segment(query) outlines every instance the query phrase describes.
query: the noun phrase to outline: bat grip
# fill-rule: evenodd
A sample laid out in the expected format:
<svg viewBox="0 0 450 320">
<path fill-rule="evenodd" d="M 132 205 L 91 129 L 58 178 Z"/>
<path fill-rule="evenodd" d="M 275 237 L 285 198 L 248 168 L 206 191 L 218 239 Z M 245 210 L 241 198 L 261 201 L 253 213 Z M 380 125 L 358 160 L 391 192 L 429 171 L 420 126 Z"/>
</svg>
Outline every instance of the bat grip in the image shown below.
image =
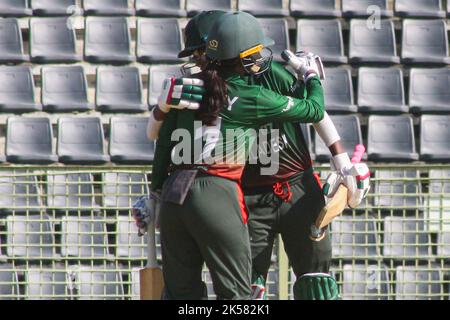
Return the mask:
<svg viewBox="0 0 450 320">
<path fill-rule="evenodd" d="M 153 218 L 148 222 L 147 227 L 147 264 L 146 268 L 153 268 L 158 267 L 158 265 L 156 253 L 156 249 L 155 228 L 155 219 Z"/>
<path fill-rule="evenodd" d="M 352 163 L 357 163 L 361 162 L 362 159 L 364 155 L 366 150 L 364 145 L 360 144 L 359 144 L 355 146 L 354 152 L 352 157 L 351 160 Z"/>
</svg>

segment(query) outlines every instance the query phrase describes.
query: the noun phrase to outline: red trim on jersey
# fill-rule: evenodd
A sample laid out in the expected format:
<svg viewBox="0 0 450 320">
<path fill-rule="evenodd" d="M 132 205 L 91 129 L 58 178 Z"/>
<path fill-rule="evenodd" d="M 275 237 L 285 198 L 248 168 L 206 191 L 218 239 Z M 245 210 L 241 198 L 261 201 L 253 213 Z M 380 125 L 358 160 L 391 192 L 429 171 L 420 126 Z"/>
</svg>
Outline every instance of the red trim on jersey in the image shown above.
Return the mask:
<svg viewBox="0 0 450 320">
<path fill-rule="evenodd" d="M 239 205 L 241 212 L 242 217 L 244 224 L 247 224 L 248 218 L 248 212 L 245 203 L 244 195 L 240 184 L 237 184 L 238 199 Z"/>
<path fill-rule="evenodd" d="M 315 178 L 318 184 L 321 189 L 323 188 L 319 175 L 317 172 L 314 172 L 313 175 Z"/>
<path fill-rule="evenodd" d="M 369 176 L 370 178 L 370 171 L 368 171 L 365 175 L 361 176 L 361 175 L 356 176 L 356 179 L 359 180 L 363 180 L 368 178 Z"/>
<path fill-rule="evenodd" d="M 176 79 L 177 78 L 174 77 L 170 78 L 171 82 L 171 84 L 168 95 L 167 96 L 166 103 L 169 104 L 170 104 L 172 97 L 172 96 L 174 89 Z"/>
</svg>

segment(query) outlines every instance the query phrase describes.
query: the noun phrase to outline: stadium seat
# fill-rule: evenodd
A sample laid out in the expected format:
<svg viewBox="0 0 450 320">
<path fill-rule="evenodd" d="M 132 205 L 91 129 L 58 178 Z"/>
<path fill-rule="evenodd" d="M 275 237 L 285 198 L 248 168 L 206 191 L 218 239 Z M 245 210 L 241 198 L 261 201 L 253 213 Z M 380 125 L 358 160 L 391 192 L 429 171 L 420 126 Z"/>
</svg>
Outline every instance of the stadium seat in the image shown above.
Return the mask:
<svg viewBox="0 0 450 320">
<path fill-rule="evenodd" d="M 386 68 L 360 67 L 358 75 L 358 110 L 363 113 L 380 113 L 384 114 L 391 113 L 405 113 L 409 111 L 409 107 L 405 103 L 405 94 L 402 69 L 397 67 Z"/>
<path fill-rule="evenodd" d="M 67 63 L 81 61 L 81 55 L 76 53 L 76 40 L 75 29 L 67 27 L 68 19 L 64 17 L 62 18 L 33 18 L 29 20 L 30 36 L 30 57 L 33 62 L 38 63 L 59 63 L 63 62 Z"/>
<path fill-rule="evenodd" d="M 290 15 L 294 17 L 341 17 L 342 14 L 340 10 L 337 9 L 336 0 L 317 0 L 313 1 L 309 0 L 290 0 Z"/>
<path fill-rule="evenodd" d="M 7 112 L 13 112 L 17 113 L 26 112 L 40 111 L 43 107 L 35 101 L 35 89 L 34 80 L 31 67 L 29 66 L 0 66 L 0 112 L 6 113 Z"/>
<path fill-rule="evenodd" d="M 140 16 L 165 17 L 167 16 L 182 17 L 186 16 L 186 10 L 184 10 L 181 4 L 181 0 L 136 0 L 135 6 L 136 10 L 136 14 Z"/>
<path fill-rule="evenodd" d="M 340 216 L 335 218 L 331 225 L 331 233 L 333 257 L 352 259 L 375 259 L 379 256 L 378 245 L 378 239 L 376 221 L 372 216 Z"/>
<path fill-rule="evenodd" d="M 146 131 L 148 121 L 148 117 L 111 117 L 110 122 L 110 134 L 109 153 L 111 157 L 111 161 L 116 163 L 135 164 L 148 164 L 153 161 L 155 149 L 155 143 L 147 138 Z"/>
<path fill-rule="evenodd" d="M 446 13 L 444 9 L 443 11 L 442 0 L 395 0 L 395 14 L 397 17 L 408 18 L 416 17 L 423 18 L 446 18 Z"/>
<path fill-rule="evenodd" d="M 44 16 L 50 16 L 71 15 L 75 10 L 77 2 L 76 0 L 31 0 L 31 6 L 33 10 L 33 15 Z"/>
<path fill-rule="evenodd" d="M 296 50 L 298 51 L 302 50 L 312 52 L 319 55 L 324 63 L 338 63 L 342 64 L 347 63 L 348 59 L 344 54 L 344 50 L 341 21 L 337 20 L 305 20 L 297 20 L 297 29 Z"/>
<path fill-rule="evenodd" d="M 255 16 L 265 16 L 269 17 L 282 16 L 289 16 L 289 10 L 283 8 L 283 0 L 238 0 L 238 10 L 247 12 Z"/>
<path fill-rule="evenodd" d="M 398 266 L 396 269 L 396 277 L 395 290 L 396 294 L 395 299 L 398 300 L 440 300 L 442 292 L 441 287 L 443 286 L 441 272 L 438 266 L 432 265 L 430 267 L 422 266 Z"/>
<path fill-rule="evenodd" d="M 410 72 L 409 99 L 410 110 L 415 113 L 450 113 L 450 68 L 412 68 Z"/>
<path fill-rule="evenodd" d="M 12 264 L 0 264 L 0 300 L 8 300 L 17 299 L 17 296 L 20 294 L 18 276 Z"/>
<path fill-rule="evenodd" d="M 142 84 L 141 74 L 138 67 L 134 66 L 113 67 L 105 66 L 97 67 L 96 101 L 96 109 L 103 112 L 142 112 L 148 110 L 148 105 L 143 103 Z"/>
<path fill-rule="evenodd" d="M 33 300 L 59 300 L 68 299 L 71 293 L 70 288 L 67 284 L 67 272 L 63 269 L 42 269 L 34 267 L 26 269 L 26 287 L 25 291 L 26 299 Z"/>
<path fill-rule="evenodd" d="M 397 64 L 401 62 L 396 52 L 396 44 L 394 24 L 392 20 L 379 20 L 379 28 L 369 28 L 367 24 L 367 20 L 361 19 L 353 19 L 350 23 L 350 33 L 349 54 L 349 58 L 352 63 L 378 63 Z"/>
<path fill-rule="evenodd" d="M 44 110 L 48 112 L 60 112 L 87 111 L 93 109 L 93 105 L 88 102 L 88 87 L 87 78 L 83 66 L 47 66 L 41 68 L 41 79 L 42 83 L 41 94 L 41 99 Z"/>
<path fill-rule="evenodd" d="M 177 57 L 182 48 L 182 34 L 177 18 L 139 18 L 137 22 L 137 38 L 136 53 L 138 61 L 146 63 L 179 62 L 184 60 Z"/>
<path fill-rule="evenodd" d="M 76 290 L 75 297 L 81 300 L 112 300 L 123 299 L 124 291 L 122 282 L 121 273 L 111 266 L 104 267 L 98 266 L 81 266 L 74 268 L 73 275 L 73 283 L 77 289 Z"/>
<path fill-rule="evenodd" d="M 342 300 L 389 300 L 390 291 L 388 268 L 383 264 L 379 265 L 351 264 L 344 264 L 343 269 Z"/>
<path fill-rule="evenodd" d="M 29 164 L 47 164 L 57 162 L 58 158 L 54 152 L 53 143 L 53 133 L 51 124 L 49 118 L 33 117 L 8 117 L 7 122 L 6 152 L 7 162 Z"/>
<path fill-rule="evenodd" d="M 377 180 L 375 183 L 374 194 L 375 192 L 374 203 L 375 207 L 382 209 L 395 211 L 402 210 L 408 211 L 409 210 L 416 212 L 416 210 L 422 210 L 423 202 L 423 197 L 420 195 L 422 191 L 421 184 L 417 181 L 401 181 L 405 179 L 419 179 L 420 175 L 418 171 L 412 170 L 396 170 L 380 169 L 375 172 L 375 177 Z"/>
<path fill-rule="evenodd" d="M 232 9 L 231 4 L 231 0 L 186 0 L 186 8 L 188 16 L 192 17 L 193 16 L 202 11 L 217 10 L 229 11 Z"/>
<path fill-rule="evenodd" d="M 108 259 L 108 241 L 106 225 L 105 221 L 98 217 L 87 217 L 63 216 L 61 219 L 61 257 L 76 257 L 80 259 L 100 259 L 104 260 Z"/>
<path fill-rule="evenodd" d="M 369 17 L 373 15 L 378 15 L 382 17 L 393 17 L 393 12 L 388 9 L 388 0 L 342 0 L 342 11 L 344 17 Z"/>
<path fill-rule="evenodd" d="M 271 267 L 268 272 L 267 276 L 266 285 L 266 293 L 268 300 L 279 300 L 279 288 L 280 284 L 279 277 L 279 271 L 273 267 Z"/>
<path fill-rule="evenodd" d="M 0 0 L 0 16 L 5 17 L 16 17 L 31 16 L 33 11 L 29 8 L 28 4 L 28 0 Z"/>
<path fill-rule="evenodd" d="M 289 30 L 287 21 L 283 19 L 271 18 L 260 18 L 258 20 L 260 24 L 263 29 L 266 36 L 272 39 L 276 39 L 275 44 L 270 48 L 273 52 L 273 59 L 280 62 L 284 61 L 281 57 L 281 53 L 285 50 L 290 49 Z"/>
<path fill-rule="evenodd" d="M 431 169 L 429 172 L 429 192 L 426 205 L 425 217 L 426 229 L 430 232 L 450 232 L 450 214 L 449 216 L 450 208 L 450 169 Z"/>
<path fill-rule="evenodd" d="M 351 72 L 350 68 L 325 68 L 326 79 L 322 83 L 324 90 L 326 111 L 331 114 L 336 113 L 350 113 L 357 112 L 357 107 L 354 103 L 354 93 Z"/>
<path fill-rule="evenodd" d="M 161 94 L 161 90 L 163 82 L 166 78 L 176 76 L 181 76 L 180 65 L 151 65 L 149 69 L 149 85 L 148 92 L 149 98 L 148 96 L 149 105 L 152 106 L 156 105 L 160 94 Z"/>
<path fill-rule="evenodd" d="M 129 8 L 128 4 L 129 0 L 83 0 L 84 15 L 95 15 L 116 16 L 114 15 L 120 16 L 133 15 L 135 10 Z"/>
<path fill-rule="evenodd" d="M 389 216 L 384 218 L 384 234 L 383 253 L 384 257 L 396 259 L 411 259 L 411 260 L 423 258 L 424 259 L 431 255 L 430 236 L 425 230 L 423 218 L 418 219 Z"/>
<path fill-rule="evenodd" d="M 130 286 L 130 292 L 131 300 L 140 300 L 140 269 L 142 268 L 136 267 L 135 267 L 131 269 L 130 276 L 131 283 Z"/>
<path fill-rule="evenodd" d="M 109 161 L 109 156 L 104 154 L 104 136 L 102 123 L 100 118 L 96 117 L 62 117 L 58 119 L 58 151 L 59 161 L 63 163 L 74 164 L 101 164 Z"/>
<path fill-rule="evenodd" d="M 146 236 L 138 237 L 138 229 L 134 220 L 127 216 L 117 216 L 117 225 L 116 248 L 116 255 L 118 258 L 133 259 L 142 260 L 147 258 L 147 242 Z"/>
<path fill-rule="evenodd" d="M 47 172 L 47 207 L 56 211 L 65 212 L 79 212 L 96 210 L 96 207 L 94 195 L 93 176 L 85 173 L 74 174 L 67 174 L 55 172 Z"/>
<path fill-rule="evenodd" d="M 17 19 L 13 18 L 0 19 L 0 63 L 20 63 L 28 60 L 24 53 L 22 35 L 20 27 Z"/>
<path fill-rule="evenodd" d="M 28 213 L 38 213 L 42 210 L 41 193 L 37 183 L 37 177 L 31 173 L 28 175 L 23 175 L 27 172 L 21 170 L 19 171 L 2 171 L 0 178 L 0 214 L 5 215 L 15 213 L 15 214 Z"/>
<path fill-rule="evenodd" d="M 447 259 L 450 257 L 450 231 L 445 231 L 438 234 L 438 238 L 437 255 L 439 257 L 443 257 Z"/>
<path fill-rule="evenodd" d="M 134 56 L 132 56 L 130 51 L 131 43 L 131 36 L 129 26 L 126 17 L 88 17 L 86 20 L 84 50 L 85 60 L 94 63 L 110 63 L 115 64 L 124 63 L 128 63 L 134 60 Z"/>
<path fill-rule="evenodd" d="M 108 172 L 102 174 L 103 185 L 102 183 L 103 191 L 103 206 L 110 208 L 119 208 L 124 209 L 128 212 L 138 198 L 144 195 L 148 195 L 149 193 L 146 176 L 145 174 L 135 173 L 124 173 Z"/>
<path fill-rule="evenodd" d="M 410 64 L 450 64 L 448 36 L 447 31 L 447 26 L 445 20 L 421 20 L 403 19 L 403 28 L 402 53 L 401 57 L 403 63 Z"/>
<path fill-rule="evenodd" d="M 420 148 L 420 154 L 421 160 L 428 161 L 448 163 L 450 159 L 450 115 L 423 115 L 421 119 Z"/>
<path fill-rule="evenodd" d="M 354 115 L 333 115 L 335 116 L 330 116 L 341 138 L 341 142 L 342 142 L 346 152 L 350 155 L 352 155 L 356 145 L 363 143 L 361 130 L 360 123 L 358 116 Z M 318 134 L 315 131 L 314 137 L 315 151 L 314 151 L 317 161 L 322 162 L 329 161 L 331 157 L 331 154 L 328 148 Z"/>
<path fill-rule="evenodd" d="M 35 259 L 44 260 L 54 258 L 55 254 L 55 241 L 53 235 L 53 228 L 50 221 L 50 217 L 44 214 L 45 215 L 29 215 L 25 216 L 11 215 L 7 216 L 6 220 L 7 234 L 7 255 L 12 258 L 18 259 L 31 260 Z"/>
</svg>

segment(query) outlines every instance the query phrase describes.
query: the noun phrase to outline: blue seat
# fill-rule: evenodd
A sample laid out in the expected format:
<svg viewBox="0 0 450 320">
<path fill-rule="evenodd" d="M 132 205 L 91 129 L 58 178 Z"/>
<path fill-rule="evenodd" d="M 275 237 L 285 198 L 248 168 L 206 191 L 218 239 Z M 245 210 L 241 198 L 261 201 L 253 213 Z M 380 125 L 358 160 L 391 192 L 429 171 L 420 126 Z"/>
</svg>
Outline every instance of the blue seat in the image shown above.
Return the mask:
<svg viewBox="0 0 450 320">
<path fill-rule="evenodd" d="M 37 176 L 30 172 L 26 172 L 22 170 L 8 171 L 2 171 L 0 178 L 0 213 L 6 215 L 16 213 L 14 214 L 29 213 L 39 213 L 43 208 L 41 197 L 41 191 L 37 182 Z"/>
<path fill-rule="evenodd" d="M 247 12 L 255 16 L 268 16 L 266 17 L 275 16 L 289 16 L 289 10 L 283 8 L 283 0 L 238 0 L 237 2 L 238 10 Z"/>
<path fill-rule="evenodd" d="M 151 65 L 149 69 L 148 93 L 148 97 L 149 105 L 152 106 L 156 105 L 162 88 L 163 82 L 166 78 L 175 76 L 176 77 L 182 76 L 181 75 L 180 65 Z"/>
<path fill-rule="evenodd" d="M 202 11 L 216 10 L 229 11 L 232 9 L 231 2 L 231 0 L 186 0 L 186 8 L 188 16 L 192 17 Z"/>
<path fill-rule="evenodd" d="M 28 57 L 24 53 L 22 35 L 20 27 L 17 19 L 13 18 L 0 19 L 0 63 L 20 63 L 28 60 Z"/>
<path fill-rule="evenodd" d="M 343 274 L 342 297 L 343 300 L 388 300 L 390 292 L 390 282 L 388 270 L 384 264 L 378 265 L 372 264 L 368 265 L 364 264 L 345 264 L 343 267 Z"/>
<path fill-rule="evenodd" d="M 5 17 L 16 17 L 31 16 L 33 11 L 29 8 L 28 4 L 28 0 L 0 0 L 0 16 Z"/>
<path fill-rule="evenodd" d="M 76 0 L 31 0 L 31 6 L 33 10 L 33 15 L 44 16 L 51 16 L 72 15 L 75 9 L 77 2 Z"/>
<path fill-rule="evenodd" d="M 258 20 L 260 24 L 263 29 L 266 36 L 272 39 L 276 39 L 275 44 L 270 48 L 273 52 L 273 56 L 274 60 L 281 62 L 282 61 L 281 54 L 284 50 L 290 49 L 289 30 L 287 21 L 283 19 L 275 18 L 260 18 Z"/>
<path fill-rule="evenodd" d="M 421 119 L 420 148 L 420 158 L 425 161 L 442 162 L 447 163 L 450 159 L 450 115 L 423 115 Z"/>
<path fill-rule="evenodd" d="M 135 5 L 136 10 L 136 14 L 140 16 L 165 17 L 167 16 L 182 17 L 186 16 L 186 11 L 181 4 L 181 0 L 136 0 Z"/>
<path fill-rule="evenodd" d="M 83 0 L 83 7 L 85 15 L 96 15 L 115 16 L 115 15 L 119 16 L 134 15 L 134 10 L 128 7 L 128 0 Z"/>
<path fill-rule="evenodd" d="M 429 267 L 423 266 L 398 266 L 396 269 L 395 296 L 396 300 L 438 300 L 442 299 L 444 295 L 443 288 L 442 276 L 440 268 L 434 264 Z"/>
<path fill-rule="evenodd" d="M 110 172 L 106 173 L 103 173 L 103 204 L 105 207 L 112 208 L 124 209 L 128 212 L 139 197 L 149 194 L 148 186 L 148 182 L 145 174 L 135 173 L 123 173 Z"/>
<path fill-rule="evenodd" d="M 336 113 L 350 113 L 357 112 L 357 107 L 354 103 L 354 93 L 351 72 L 349 68 L 338 67 L 336 68 L 325 68 L 326 79 L 322 83 L 324 90 L 326 111 L 331 114 Z"/>
<path fill-rule="evenodd" d="M 393 12 L 388 9 L 388 0 L 342 0 L 342 8 L 343 16 L 352 18 L 353 17 L 368 17 L 374 14 L 380 15 L 382 17 L 393 17 Z"/>
<path fill-rule="evenodd" d="M 0 264 L 0 300 L 11 300 L 18 297 L 20 293 L 19 288 L 19 284 L 17 272 L 15 270 L 13 265 L 9 264 Z"/>
<path fill-rule="evenodd" d="M 395 14 L 397 17 L 408 18 L 416 18 L 414 17 L 423 18 L 446 18 L 446 13 L 442 5 L 442 0 L 395 0 Z"/>
<path fill-rule="evenodd" d="M 34 267 L 31 267 L 26 270 L 26 288 L 25 290 L 26 298 L 30 300 L 58 300 L 69 299 L 71 296 L 71 290 L 67 282 L 67 274 L 65 269 L 55 268 L 57 269 L 42 269 Z"/>
<path fill-rule="evenodd" d="M 290 15 L 294 17 L 341 17 L 342 13 L 337 7 L 336 0 L 317 0 L 313 1 L 307 0 L 290 0 Z"/>
</svg>

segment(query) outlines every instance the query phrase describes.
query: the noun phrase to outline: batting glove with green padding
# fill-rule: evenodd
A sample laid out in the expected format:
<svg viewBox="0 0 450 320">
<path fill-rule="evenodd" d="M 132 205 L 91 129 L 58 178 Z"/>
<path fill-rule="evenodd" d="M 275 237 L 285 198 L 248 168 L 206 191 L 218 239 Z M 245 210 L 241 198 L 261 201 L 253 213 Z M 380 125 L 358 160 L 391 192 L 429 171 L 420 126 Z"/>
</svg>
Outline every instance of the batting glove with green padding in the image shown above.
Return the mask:
<svg viewBox="0 0 450 320">
<path fill-rule="evenodd" d="M 201 79 L 191 78 L 177 78 L 173 77 L 164 80 L 162 92 L 158 100 L 158 105 L 160 110 L 165 113 L 169 112 L 171 108 L 178 109 L 188 109 L 195 110 L 199 109 L 205 91 L 204 87 L 204 83 Z"/>
<path fill-rule="evenodd" d="M 335 279 L 331 275 L 324 273 L 308 273 L 299 277 L 295 283 L 294 288 L 294 295 L 296 300 L 338 300 L 340 299 L 338 286 Z"/>
</svg>

